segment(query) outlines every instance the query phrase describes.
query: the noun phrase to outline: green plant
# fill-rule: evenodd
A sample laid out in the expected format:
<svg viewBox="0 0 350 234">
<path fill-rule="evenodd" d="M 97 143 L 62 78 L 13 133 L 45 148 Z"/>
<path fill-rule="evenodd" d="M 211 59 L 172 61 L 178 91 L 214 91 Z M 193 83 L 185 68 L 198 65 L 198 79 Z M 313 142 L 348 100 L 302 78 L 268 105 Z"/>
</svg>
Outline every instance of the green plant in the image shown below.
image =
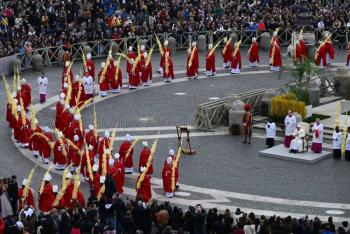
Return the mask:
<svg viewBox="0 0 350 234">
<path fill-rule="evenodd" d="M 305 105 L 310 105 L 310 98 L 307 89 L 308 85 L 310 81 L 311 77 L 317 75 L 318 71 L 318 68 L 315 68 L 312 63 L 310 59 L 306 59 L 304 63 L 298 63 L 294 65 L 296 66 L 294 69 L 290 69 L 290 72 L 293 77 L 295 82 L 295 86 L 290 87 L 290 92 L 292 92 L 298 98 L 296 99 L 305 103 Z"/>
</svg>

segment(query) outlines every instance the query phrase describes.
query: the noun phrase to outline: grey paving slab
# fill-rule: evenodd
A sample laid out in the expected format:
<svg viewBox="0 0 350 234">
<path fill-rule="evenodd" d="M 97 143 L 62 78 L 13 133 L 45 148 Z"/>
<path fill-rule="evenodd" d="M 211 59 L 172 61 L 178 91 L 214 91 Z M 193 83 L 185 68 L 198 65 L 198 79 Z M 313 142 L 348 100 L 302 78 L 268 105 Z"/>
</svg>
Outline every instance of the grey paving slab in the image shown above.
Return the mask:
<svg viewBox="0 0 350 234">
<path fill-rule="evenodd" d="M 259 152 L 259 156 L 273 158 L 283 160 L 292 161 L 296 162 L 312 164 L 312 163 L 316 163 L 324 159 L 332 157 L 332 152 L 326 151 L 323 150 L 321 153 L 317 153 L 317 154 L 310 151 L 299 153 L 293 154 L 295 153 L 290 153 L 288 148 L 286 148 L 282 143 L 278 145 L 268 149 L 263 150 Z"/>
</svg>

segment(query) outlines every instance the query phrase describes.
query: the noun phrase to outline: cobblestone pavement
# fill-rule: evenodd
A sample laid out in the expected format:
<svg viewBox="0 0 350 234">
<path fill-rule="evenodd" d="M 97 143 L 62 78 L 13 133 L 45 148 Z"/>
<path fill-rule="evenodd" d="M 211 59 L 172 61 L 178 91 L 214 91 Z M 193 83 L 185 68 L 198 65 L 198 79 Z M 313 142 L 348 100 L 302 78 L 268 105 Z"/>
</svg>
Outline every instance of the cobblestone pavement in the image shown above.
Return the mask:
<svg viewBox="0 0 350 234">
<path fill-rule="evenodd" d="M 252 210 L 279 212 L 306 213 L 325 216 L 328 209 L 336 209 L 345 212 L 339 217 L 349 217 L 349 207 L 333 204 L 327 202 L 349 203 L 350 197 L 347 192 L 350 185 L 348 164 L 342 161 L 325 160 L 317 164 L 309 165 L 258 157 L 256 153 L 264 147 L 264 141 L 256 138 L 253 145 L 244 145 L 240 143 L 241 139 L 224 134 L 219 136 L 192 137 L 192 143 L 197 152 L 195 156 L 186 156 L 182 158 L 180 169 L 181 183 L 189 185 L 181 188 L 184 193 L 188 192 L 192 195 L 187 199 L 179 195 L 173 202 L 184 203 L 194 200 L 210 200 L 207 196 L 215 196 L 213 201 L 201 202 L 208 207 L 212 206 L 221 207 L 239 206 Z M 96 106 L 99 117 L 99 128 L 111 128 L 115 126 L 118 118 L 118 128 L 125 128 L 172 126 L 179 124 L 191 125 L 194 115 L 196 106 L 200 103 L 208 101 L 210 97 L 217 97 L 221 98 L 233 93 L 238 93 L 259 88 L 275 88 L 291 81 L 289 77 L 283 75 L 280 77 L 275 73 L 244 75 L 186 81 L 132 92 L 101 101 Z M 16 173 L 20 180 L 29 173 L 34 164 L 20 153 L 11 140 L 11 134 L 5 121 L 5 112 L 6 104 L 0 106 L 1 116 L 0 126 L 2 130 L 0 136 L 1 153 L 0 158 L 0 176 L 9 176 Z M 159 147 L 155 156 L 155 167 L 154 192 L 160 197 L 161 192 L 159 180 L 162 163 L 166 156 L 168 149 L 176 146 L 177 138 L 168 138 L 159 140 Z M 57 94 L 60 81 L 61 68 L 55 67 L 44 68 L 49 78 L 49 98 Z M 36 78 L 40 73 L 26 71 L 21 75 L 31 83 L 32 89 L 33 102 L 38 103 Z M 41 124 L 51 126 L 54 114 L 50 106 L 41 111 L 38 115 Z M 184 70 L 183 60 L 184 52 L 179 52 L 174 58 L 176 66 L 175 70 Z M 33 188 L 38 189 L 44 170 L 39 166 L 34 177 Z M 235 194 L 219 191 L 228 191 L 265 196 L 265 203 L 256 197 L 247 196 L 244 200 Z M 92 121 L 92 109 L 90 105 L 82 114 L 86 125 Z M 293 205 L 294 200 L 318 201 L 320 204 L 307 203 L 303 205 Z M 134 187 L 134 180 L 130 177 L 127 181 L 128 190 L 131 195 Z M 262 53 L 263 64 L 267 65 L 266 53 Z M 60 180 L 59 175 L 54 175 L 53 180 L 58 184 Z M 279 203 L 273 198 L 282 198 L 288 201 Z M 75 63 L 74 71 L 79 73 L 79 63 Z M 5 100 L 5 94 L 1 91 L 0 96 L 1 100 Z M 191 190 L 191 185 L 196 187 L 198 194 Z M 137 157 L 141 147 L 137 145 L 136 149 Z M 156 134 L 156 130 L 150 130 L 148 134 Z M 159 61 L 155 55 L 155 65 Z M 338 63 L 343 62 L 339 55 Z M 135 131 L 134 135 L 143 135 Z M 336 52 L 342 56 L 344 52 Z M 114 147 L 120 146 L 118 141 Z M 172 132 L 164 131 L 160 134 Z M 82 188 L 86 192 L 86 186 Z M 246 59 L 244 55 L 244 64 Z"/>
</svg>

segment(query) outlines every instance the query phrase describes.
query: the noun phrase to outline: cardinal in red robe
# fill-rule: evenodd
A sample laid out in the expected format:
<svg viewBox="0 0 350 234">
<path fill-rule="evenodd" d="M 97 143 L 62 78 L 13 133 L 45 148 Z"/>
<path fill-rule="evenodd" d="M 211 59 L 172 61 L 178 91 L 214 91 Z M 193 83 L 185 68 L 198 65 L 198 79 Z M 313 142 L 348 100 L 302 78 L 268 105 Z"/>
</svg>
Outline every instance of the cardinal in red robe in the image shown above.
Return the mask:
<svg viewBox="0 0 350 234">
<path fill-rule="evenodd" d="M 126 71 L 128 75 L 131 71 L 133 64 L 130 63 L 130 61 L 135 61 L 135 60 L 137 56 L 132 50 L 133 50 L 132 46 L 129 46 L 128 51 L 127 58 L 128 56 L 127 65 Z"/>
<path fill-rule="evenodd" d="M 208 51 L 206 55 L 206 72 L 207 76 L 214 76 L 216 73 L 215 56 L 215 51 L 212 51 L 214 45 L 210 44 L 208 46 Z"/>
<path fill-rule="evenodd" d="M 43 212 L 47 212 L 51 211 L 52 207 L 52 204 L 54 201 L 53 187 L 51 183 L 50 184 L 51 179 L 51 175 L 49 174 L 45 174 L 44 178 L 43 178 L 45 182 L 44 183 L 43 193 L 39 194 L 38 201 L 38 206 L 40 211 Z"/>
<path fill-rule="evenodd" d="M 66 61 L 65 64 L 62 74 L 62 79 L 61 84 L 62 82 L 62 88 L 64 87 L 64 83 L 72 83 L 73 81 L 73 74 L 72 69 L 69 69 L 70 63 L 69 61 Z"/>
<path fill-rule="evenodd" d="M 83 125 L 81 129 L 80 125 L 80 121 L 81 117 L 80 114 L 75 114 L 74 117 L 73 121 L 71 121 L 68 125 L 68 127 L 66 131 L 66 137 L 72 141 L 75 135 L 78 135 L 80 144 L 83 144 L 83 138 L 85 133 L 84 130 Z"/>
<path fill-rule="evenodd" d="M 273 45 L 271 57 L 271 66 L 270 70 L 273 71 L 279 71 L 281 66 L 282 66 L 282 58 L 281 51 L 280 47 L 276 41 Z"/>
<path fill-rule="evenodd" d="M 17 127 L 19 130 L 19 138 L 20 146 L 24 148 L 26 148 L 29 146 L 30 136 L 30 123 L 29 119 L 25 116 L 22 116 L 25 114 L 20 113 L 17 122 Z"/>
<path fill-rule="evenodd" d="M 144 52 L 143 54 L 144 60 L 143 64 L 142 69 L 141 79 L 144 86 L 149 86 L 152 82 L 152 64 L 150 60 L 148 64 L 147 63 L 148 57 L 148 53 Z"/>
<path fill-rule="evenodd" d="M 231 40 L 227 40 L 227 38 L 224 38 L 224 41 L 225 45 L 223 49 L 222 48 L 223 63 L 223 67 L 225 68 L 229 68 L 231 60 L 232 60 L 232 49 L 233 51 Z"/>
<path fill-rule="evenodd" d="M 76 106 L 81 107 L 86 99 L 85 91 L 84 88 L 83 83 L 79 76 L 77 76 L 79 75 L 75 76 L 75 79 L 72 85 L 72 95 L 69 103 L 71 107 L 75 107 Z"/>
<path fill-rule="evenodd" d="M 328 32 L 325 36 L 326 38 L 324 42 L 324 47 L 326 55 L 327 65 L 331 64 L 331 60 L 334 60 L 334 48 L 329 36 Z"/>
<path fill-rule="evenodd" d="M 27 181 L 27 179 L 24 179 L 21 187 L 18 191 L 18 197 L 19 205 L 18 210 L 21 211 L 25 205 L 29 205 L 27 206 L 34 208 L 34 200 L 33 189 L 29 188 L 28 190 L 28 194 L 26 198 L 24 198 L 24 192 Z"/>
<path fill-rule="evenodd" d="M 59 132 L 58 135 L 59 138 L 56 141 L 53 148 L 54 158 L 53 162 L 55 165 L 55 169 L 58 170 L 63 170 L 65 169 L 67 164 L 68 150 L 66 139 L 64 137 L 62 132 Z"/>
<path fill-rule="evenodd" d="M 315 59 L 315 64 L 319 66 L 320 69 L 322 69 L 327 66 L 327 61 L 325 47 L 323 42 L 320 42 L 320 44 L 316 52 Z"/>
<path fill-rule="evenodd" d="M 121 159 L 124 162 L 125 166 L 125 172 L 126 174 L 130 174 L 133 173 L 133 157 L 134 149 L 131 149 L 129 155 L 127 155 L 127 153 L 129 149 L 132 145 L 132 143 L 131 143 L 133 139 L 131 135 L 129 134 L 126 135 L 126 140 L 122 142 L 121 146 L 120 144 L 119 152 Z"/>
<path fill-rule="evenodd" d="M 274 30 L 273 35 L 270 42 L 269 58 L 271 59 L 272 58 L 273 48 L 275 44 L 276 43 L 277 43 L 279 47 L 280 43 L 278 38 L 278 34 L 276 30 L 275 32 Z"/>
<path fill-rule="evenodd" d="M 85 140 L 87 145 L 91 145 L 93 146 L 93 150 L 94 154 L 97 154 L 98 145 L 99 141 L 99 136 L 96 130 L 94 125 L 90 124 L 89 126 L 89 130 L 85 135 Z"/>
<path fill-rule="evenodd" d="M 81 172 L 84 177 L 84 178 L 87 182 L 89 179 L 89 173 L 87 160 L 89 160 L 90 166 L 93 167 L 94 163 L 95 156 L 96 154 L 92 145 L 88 145 L 88 153 L 87 155 L 85 150 L 82 157 L 81 168 Z"/>
<path fill-rule="evenodd" d="M 147 141 L 143 141 L 142 144 L 144 147 L 141 151 L 139 161 L 139 172 L 141 168 L 142 167 L 146 167 L 147 165 L 148 160 L 151 152 L 149 148 L 148 147 L 148 143 Z M 151 162 L 151 164 L 147 171 L 147 174 L 151 176 L 153 173 L 153 162 Z"/>
<path fill-rule="evenodd" d="M 163 76 L 163 80 L 167 83 L 172 82 L 170 81 L 174 79 L 174 72 L 172 59 L 171 59 L 168 51 L 165 55 L 164 63 Z"/>
<path fill-rule="evenodd" d="M 186 76 L 187 74 L 188 79 L 196 79 L 198 76 L 199 61 L 198 54 L 198 49 L 196 46 L 196 42 L 192 42 L 192 48 L 190 48 L 188 49 L 187 66 L 187 71 Z"/>
<path fill-rule="evenodd" d="M 29 107 L 31 103 L 31 88 L 30 86 L 25 79 L 22 79 L 21 82 L 21 87 L 20 96 L 22 97 L 23 101 L 23 105 L 26 111 L 28 111 Z"/>
<path fill-rule="evenodd" d="M 83 144 L 80 140 L 80 138 L 78 135 L 74 135 L 73 139 L 73 143 L 74 143 L 76 147 L 75 147 L 70 144 L 69 143 L 68 150 L 68 159 L 69 163 L 67 164 L 73 164 L 71 168 L 71 171 L 75 171 L 79 166 L 81 161 L 81 157 Z"/>
<path fill-rule="evenodd" d="M 115 163 L 114 168 L 115 166 L 114 174 L 112 175 L 114 179 L 116 186 L 117 191 L 119 194 L 123 193 L 123 188 L 125 181 L 125 168 L 124 164 L 120 159 L 120 154 L 118 153 L 117 152 L 114 156 L 115 160 Z"/>
<path fill-rule="evenodd" d="M 140 73 L 139 69 L 137 65 L 134 65 L 136 66 L 131 66 L 131 70 L 130 68 L 128 74 L 129 85 L 129 89 L 135 89 L 139 86 L 140 82 Z M 136 62 L 134 59 L 130 59 L 129 62 L 132 65 Z"/>
<path fill-rule="evenodd" d="M 98 74 L 98 78 L 100 91 L 100 95 L 101 97 L 105 97 L 107 94 L 108 89 L 109 91 L 109 78 L 107 74 L 107 72 L 106 63 L 102 61 L 100 70 Z"/>
<path fill-rule="evenodd" d="M 174 193 L 174 191 L 172 185 L 172 180 L 173 176 L 172 169 L 173 168 L 172 163 L 172 157 L 168 157 L 166 161 L 167 162 L 163 167 L 162 174 L 163 184 L 163 188 L 165 192 L 165 196 L 168 198 L 169 198 L 173 197 Z"/>
<path fill-rule="evenodd" d="M 252 66 L 257 66 L 260 60 L 259 59 L 259 45 L 255 36 L 254 38 L 253 36 L 251 45 L 248 51 L 248 59 L 251 67 Z"/>
<path fill-rule="evenodd" d="M 106 149 L 110 147 L 111 142 L 110 137 L 110 133 L 109 131 L 105 131 L 104 136 L 102 139 L 100 137 L 100 141 L 98 145 L 98 153 L 101 157 L 103 155 L 104 151 L 104 149 Z"/>
<path fill-rule="evenodd" d="M 36 127 L 33 131 L 33 129 L 30 130 L 29 150 L 33 153 L 32 154 L 36 159 L 39 155 L 39 153 L 41 141 L 41 137 L 35 134 L 38 133 L 42 133 L 42 129 L 40 127 L 37 123 L 37 120 L 33 120 L 36 121 Z"/>
<path fill-rule="evenodd" d="M 151 200 L 152 196 L 151 188 L 150 177 L 146 174 L 139 188 L 136 188 L 136 198 L 141 200 L 147 203 Z M 136 183 L 137 185 L 140 179 L 141 175 L 141 174 L 137 177 Z M 142 168 L 141 170 L 143 173 L 144 169 L 144 168 Z"/>
<path fill-rule="evenodd" d="M 110 85 L 113 93 L 117 93 L 121 90 L 122 86 L 122 72 L 120 66 L 119 64 L 118 66 L 118 61 L 116 61 L 115 60 L 114 65 L 115 68 L 111 77 Z"/>
<path fill-rule="evenodd" d="M 239 45 L 238 43 L 235 43 L 235 47 L 232 55 L 231 72 L 231 74 L 239 74 L 242 67 L 241 55 Z"/>
<path fill-rule="evenodd" d="M 94 81 L 95 77 L 95 65 L 92 59 L 91 60 L 91 55 L 89 52 L 86 56 L 86 65 L 88 73 L 88 76 L 91 76 L 93 79 Z"/>
<path fill-rule="evenodd" d="M 90 190 L 93 190 L 93 193 L 96 198 L 100 189 L 100 177 L 101 177 L 99 172 L 99 168 L 98 164 L 94 164 L 92 168 L 93 174 L 93 181 L 89 180 Z"/>
<path fill-rule="evenodd" d="M 160 73 L 163 75 L 164 71 L 165 63 L 165 57 L 167 52 L 168 54 L 169 59 L 171 55 L 171 50 L 168 46 L 168 40 L 165 40 L 163 45 L 162 48 L 163 54 L 161 54 L 160 65 L 160 67 L 158 71 Z"/>
<path fill-rule="evenodd" d="M 55 127 L 60 130 L 63 130 L 62 121 L 64 109 L 64 100 L 66 96 L 64 93 L 60 93 L 60 99 L 56 104 L 56 110 L 55 123 Z"/>
<path fill-rule="evenodd" d="M 47 138 L 41 137 L 41 141 L 39 150 L 39 154 L 41 157 L 42 161 L 46 164 L 50 163 L 49 162 L 49 159 L 51 155 L 51 145 L 53 141 L 53 136 L 49 131 L 48 127 L 44 127 L 43 129 L 43 133 L 46 137 Z"/>
</svg>

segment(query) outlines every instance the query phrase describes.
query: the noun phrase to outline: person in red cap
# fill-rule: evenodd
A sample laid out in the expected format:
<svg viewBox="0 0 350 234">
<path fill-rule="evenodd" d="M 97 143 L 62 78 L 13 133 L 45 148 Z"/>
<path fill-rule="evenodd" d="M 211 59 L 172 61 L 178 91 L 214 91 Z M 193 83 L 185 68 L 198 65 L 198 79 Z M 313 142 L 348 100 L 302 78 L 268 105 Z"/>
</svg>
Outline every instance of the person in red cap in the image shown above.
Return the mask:
<svg viewBox="0 0 350 234">
<path fill-rule="evenodd" d="M 243 125 L 244 137 L 244 141 L 241 143 L 246 143 L 250 144 L 251 142 L 252 129 L 253 117 L 252 113 L 250 112 L 251 106 L 250 104 L 245 104 L 244 107 L 245 112 L 243 116 Z"/>
<path fill-rule="evenodd" d="M 141 168 L 142 167 L 146 167 L 147 165 L 148 160 L 151 152 L 148 146 L 148 142 L 147 141 L 143 141 L 142 144 L 144 147 L 141 152 L 140 154 L 139 163 L 139 172 Z M 151 163 L 151 164 L 147 171 L 147 174 L 151 176 L 153 173 L 153 163 Z"/>
</svg>

